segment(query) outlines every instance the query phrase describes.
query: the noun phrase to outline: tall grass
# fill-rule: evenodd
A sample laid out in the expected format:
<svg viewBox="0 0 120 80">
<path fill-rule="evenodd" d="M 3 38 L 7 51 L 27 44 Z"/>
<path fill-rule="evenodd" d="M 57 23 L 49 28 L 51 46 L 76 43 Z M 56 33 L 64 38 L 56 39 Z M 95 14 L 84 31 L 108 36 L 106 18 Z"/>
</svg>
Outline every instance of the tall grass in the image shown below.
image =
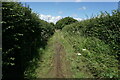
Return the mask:
<svg viewBox="0 0 120 80">
<path fill-rule="evenodd" d="M 118 75 L 119 68 L 118 70 L 119 64 L 118 66 L 119 60 L 119 58 L 118 58 L 120 50 L 119 42 L 120 34 L 120 27 L 119 29 L 120 23 L 120 12 L 118 11 L 113 11 L 112 14 L 112 16 L 106 12 L 107 13 L 103 13 L 97 17 L 93 17 L 93 18 L 76 23 L 69 25 L 65 26 L 62 30 L 64 34 L 64 37 L 68 40 L 71 45 L 75 50 L 75 52 L 80 52 L 84 58 L 83 57 L 83 62 L 87 63 L 86 64 L 86 66 L 94 76 L 94 77 L 101 78 L 116 78 L 120 77 Z M 85 49 L 85 51 L 82 50 Z"/>
</svg>

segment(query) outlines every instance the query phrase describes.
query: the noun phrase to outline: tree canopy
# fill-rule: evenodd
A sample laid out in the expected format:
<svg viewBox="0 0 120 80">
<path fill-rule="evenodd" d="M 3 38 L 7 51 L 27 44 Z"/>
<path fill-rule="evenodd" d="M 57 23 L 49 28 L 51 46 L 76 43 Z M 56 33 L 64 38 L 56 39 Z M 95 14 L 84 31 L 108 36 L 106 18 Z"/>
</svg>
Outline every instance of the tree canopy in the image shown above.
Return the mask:
<svg viewBox="0 0 120 80">
<path fill-rule="evenodd" d="M 56 29 L 61 29 L 66 25 L 68 25 L 73 23 L 78 22 L 77 20 L 71 17 L 66 17 L 64 18 L 59 20 L 56 24 Z"/>
</svg>

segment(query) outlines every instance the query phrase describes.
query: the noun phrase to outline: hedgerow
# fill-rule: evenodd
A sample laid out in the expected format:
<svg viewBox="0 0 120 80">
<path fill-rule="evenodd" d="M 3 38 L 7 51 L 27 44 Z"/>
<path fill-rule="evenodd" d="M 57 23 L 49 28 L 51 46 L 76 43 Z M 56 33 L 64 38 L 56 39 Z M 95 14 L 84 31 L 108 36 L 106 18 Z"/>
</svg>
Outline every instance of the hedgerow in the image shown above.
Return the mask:
<svg viewBox="0 0 120 80">
<path fill-rule="evenodd" d="M 3 79 L 7 80 L 8 79 L 14 79 L 19 80 L 17 79 L 23 80 L 24 76 L 24 72 L 25 70 L 29 65 L 29 61 L 38 56 L 36 55 L 39 55 L 38 49 L 42 47 L 43 48 L 47 43 L 47 39 L 53 34 L 54 30 L 53 31 L 53 26 L 45 21 L 39 19 L 39 15 L 33 12 L 31 8 L 29 8 L 29 6 L 21 4 L 22 3 L 16 2 L 3 2 L 2 5 L 2 26 L 3 44 L 2 48 L 3 48 L 2 52 L 3 68 Z"/>
<path fill-rule="evenodd" d="M 102 14 L 96 17 L 75 23 L 68 25 L 65 26 L 62 30 L 64 33 L 64 37 L 69 40 L 70 43 L 78 54 L 79 51 L 84 56 L 85 60 L 82 60 L 87 64 L 86 66 L 91 72 L 95 77 L 100 78 L 116 78 L 120 77 L 118 75 L 119 68 L 118 70 L 119 65 L 118 65 L 120 58 L 119 60 L 120 52 L 120 42 L 119 44 L 120 36 L 120 12 L 116 10 L 114 10 L 110 16 L 110 14 L 106 12 L 107 13 L 102 13 Z M 82 49 L 87 49 L 87 52 L 82 51 Z M 114 65 L 116 66 L 113 66 Z"/>
</svg>

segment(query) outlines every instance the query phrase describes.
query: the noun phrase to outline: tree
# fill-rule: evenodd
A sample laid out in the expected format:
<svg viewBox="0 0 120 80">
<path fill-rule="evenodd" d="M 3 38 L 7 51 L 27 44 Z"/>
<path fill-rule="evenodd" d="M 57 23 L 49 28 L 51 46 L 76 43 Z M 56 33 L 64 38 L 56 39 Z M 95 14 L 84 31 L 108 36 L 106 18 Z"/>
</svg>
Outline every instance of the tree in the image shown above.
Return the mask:
<svg viewBox="0 0 120 80">
<path fill-rule="evenodd" d="M 67 25 L 77 22 L 79 22 L 71 17 L 66 17 L 62 19 L 57 22 L 55 26 L 56 29 L 61 29 L 66 25 Z"/>
</svg>

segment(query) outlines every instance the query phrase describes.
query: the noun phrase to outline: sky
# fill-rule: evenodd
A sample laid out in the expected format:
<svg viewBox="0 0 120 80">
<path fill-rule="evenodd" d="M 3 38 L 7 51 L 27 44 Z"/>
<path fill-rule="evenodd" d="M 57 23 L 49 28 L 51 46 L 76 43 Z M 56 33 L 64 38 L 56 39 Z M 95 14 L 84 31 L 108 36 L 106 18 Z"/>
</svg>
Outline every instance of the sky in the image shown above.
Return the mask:
<svg viewBox="0 0 120 80">
<path fill-rule="evenodd" d="M 39 17 L 44 20 L 50 22 L 56 23 L 59 20 L 65 17 L 68 17 L 69 16 L 74 18 L 80 21 L 86 19 L 87 19 L 93 16 L 100 14 L 100 11 L 105 12 L 103 11 L 108 11 L 106 12 L 111 13 L 113 9 L 114 10 L 118 8 L 118 2 L 22 2 L 23 4 L 26 3 L 33 11 L 34 12 L 39 14 L 40 15 Z"/>
<path fill-rule="evenodd" d="M 18 0 L 16 1 L 29 2 L 118 2 L 120 0 Z"/>
</svg>

